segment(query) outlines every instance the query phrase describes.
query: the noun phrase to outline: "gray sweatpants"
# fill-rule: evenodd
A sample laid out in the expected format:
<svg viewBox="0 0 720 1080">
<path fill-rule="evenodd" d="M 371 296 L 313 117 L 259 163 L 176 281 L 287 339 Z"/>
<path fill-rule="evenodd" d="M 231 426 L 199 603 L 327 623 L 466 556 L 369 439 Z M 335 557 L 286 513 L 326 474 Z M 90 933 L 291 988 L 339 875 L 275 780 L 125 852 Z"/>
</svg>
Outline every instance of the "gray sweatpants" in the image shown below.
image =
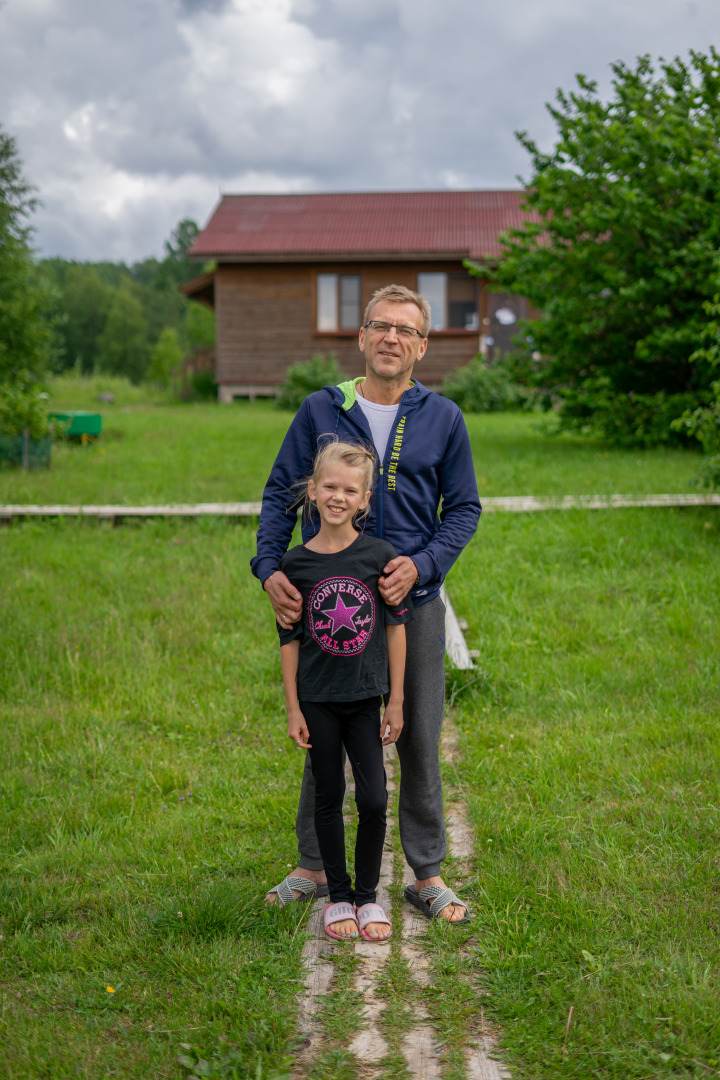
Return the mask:
<svg viewBox="0 0 720 1080">
<path fill-rule="evenodd" d="M 437 875 L 447 853 L 439 759 L 439 742 L 444 712 L 445 606 L 439 597 L 415 609 L 413 620 L 406 625 L 407 649 L 404 695 L 404 727 L 397 744 L 401 768 L 399 800 L 399 823 L 400 837 L 406 860 L 419 880 Z M 300 865 L 311 870 L 321 870 L 322 866 L 314 825 L 315 790 L 309 757 L 307 753 L 296 823 Z"/>
</svg>

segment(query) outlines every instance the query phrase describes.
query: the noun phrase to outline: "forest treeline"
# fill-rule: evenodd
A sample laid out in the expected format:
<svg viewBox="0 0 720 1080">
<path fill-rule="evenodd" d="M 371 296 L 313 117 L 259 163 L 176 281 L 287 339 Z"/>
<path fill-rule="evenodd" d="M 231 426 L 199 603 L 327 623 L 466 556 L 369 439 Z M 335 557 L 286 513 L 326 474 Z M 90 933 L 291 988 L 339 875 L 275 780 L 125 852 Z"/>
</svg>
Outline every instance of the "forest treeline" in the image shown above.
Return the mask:
<svg viewBox="0 0 720 1080">
<path fill-rule="evenodd" d="M 150 381 L 167 384 L 185 355 L 196 349 L 214 345 L 214 315 L 205 305 L 186 300 L 178 286 L 203 272 L 202 265 L 188 257 L 188 250 L 200 230 L 191 219 L 182 219 L 165 243 L 165 258 L 148 258 L 130 265 L 112 262 L 80 262 L 57 258 L 41 259 L 36 266 L 48 293 L 47 299 L 54 327 L 53 368 L 58 371 L 72 369 L 85 374 L 98 371 L 125 376 L 135 383 Z"/>
</svg>

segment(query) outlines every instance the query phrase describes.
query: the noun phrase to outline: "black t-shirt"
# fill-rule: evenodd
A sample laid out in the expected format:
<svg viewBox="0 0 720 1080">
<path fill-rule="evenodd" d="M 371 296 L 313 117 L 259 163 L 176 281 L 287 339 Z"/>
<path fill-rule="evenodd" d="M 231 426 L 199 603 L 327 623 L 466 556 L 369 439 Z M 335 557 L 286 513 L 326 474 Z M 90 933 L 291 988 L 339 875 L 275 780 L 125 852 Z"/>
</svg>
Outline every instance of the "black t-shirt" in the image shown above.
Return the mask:
<svg viewBox="0 0 720 1080">
<path fill-rule="evenodd" d="M 386 693 L 389 687 L 385 624 L 403 624 L 412 618 L 412 604 L 409 595 L 397 607 L 391 608 L 384 604 L 378 590 L 378 579 L 389 560 L 396 557 L 395 549 L 386 541 L 362 534 L 342 552 L 329 554 L 312 551 L 301 545 L 290 550 L 281 559 L 280 568 L 303 596 L 303 619 L 288 630 L 278 626 L 281 646 L 299 637 L 298 698 L 310 701 L 354 701 Z"/>
</svg>

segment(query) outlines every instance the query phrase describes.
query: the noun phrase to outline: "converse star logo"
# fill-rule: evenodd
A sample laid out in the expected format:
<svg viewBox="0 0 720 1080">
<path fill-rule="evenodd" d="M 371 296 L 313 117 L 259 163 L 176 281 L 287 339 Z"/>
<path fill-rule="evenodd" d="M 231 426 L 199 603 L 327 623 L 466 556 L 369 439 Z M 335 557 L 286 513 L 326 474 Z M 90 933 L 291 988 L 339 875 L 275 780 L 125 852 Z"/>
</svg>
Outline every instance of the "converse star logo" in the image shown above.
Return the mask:
<svg viewBox="0 0 720 1080">
<path fill-rule="evenodd" d="M 311 633 L 315 641 L 324 651 L 338 655 L 352 656 L 362 652 L 371 637 L 375 620 L 375 607 L 372 594 L 365 584 L 356 579 L 345 577 L 328 578 L 317 584 L 310 595 L 308 606 Z"/>
<path fill-rule="evenodd" d="M 326 612 L 330 617 L 332 621 L 332 633 L 335 635 L 340 627 L 348 628 L 352 633 L 356 633 L 356 628 L 352 617 L 359 609 L 361 605 L 353 606 L 345 606 L 342 596 L 338 595 L 335 607 L 331 609 L 326 609 Z"/>
</svg>

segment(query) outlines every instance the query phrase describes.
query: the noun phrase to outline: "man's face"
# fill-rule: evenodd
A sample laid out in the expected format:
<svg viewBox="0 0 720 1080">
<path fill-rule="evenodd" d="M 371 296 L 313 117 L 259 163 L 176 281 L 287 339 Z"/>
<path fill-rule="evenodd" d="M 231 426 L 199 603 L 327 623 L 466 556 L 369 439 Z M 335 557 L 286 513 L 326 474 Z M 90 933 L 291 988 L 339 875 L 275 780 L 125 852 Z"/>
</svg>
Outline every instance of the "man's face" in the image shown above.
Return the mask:
<svg viewBox="0 0 720 1080">
<path fill-rule="evenodd" d="M 359 346 L 365 355 L 367 370 L 379 378 L 395 380 L 404 377 L 410 378 L 414 364 L 425 354 L 428 339 L 415 335 L 408 337 L 398 334 L 394 328 L 398 326 L 410 326 L 421 332 L 422 314 L 414 303 L 381 300 L 371 309 L 370 320 L 391 324 L 393 328 L 383 333 L 374 330 L 361 328 L 359 335 Z"/>
</svg>

